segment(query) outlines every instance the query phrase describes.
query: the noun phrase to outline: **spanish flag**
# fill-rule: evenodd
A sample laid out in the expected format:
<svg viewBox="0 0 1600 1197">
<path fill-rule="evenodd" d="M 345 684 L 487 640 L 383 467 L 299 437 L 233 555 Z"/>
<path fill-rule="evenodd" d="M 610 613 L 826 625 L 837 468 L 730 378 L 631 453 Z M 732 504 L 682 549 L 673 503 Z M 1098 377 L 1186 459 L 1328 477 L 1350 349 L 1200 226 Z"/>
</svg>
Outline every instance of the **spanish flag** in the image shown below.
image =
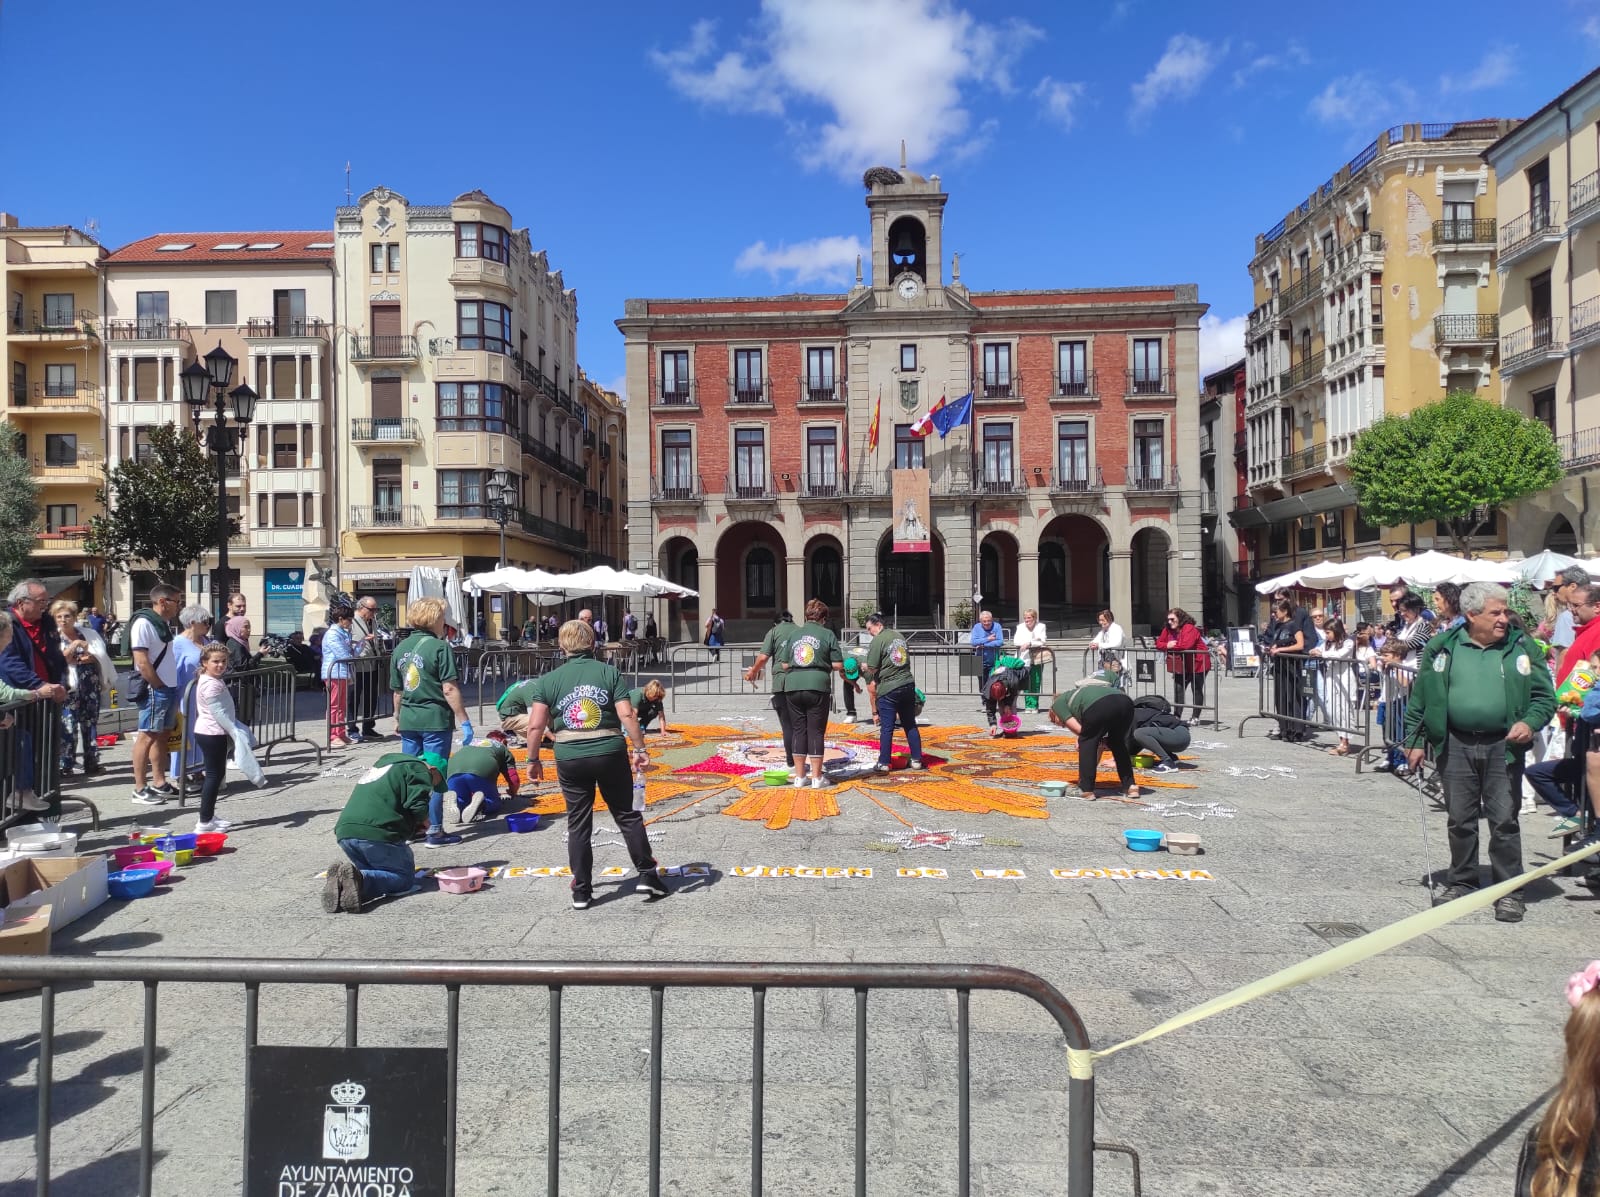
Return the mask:
<svg viewBox="0 0 1600 1197">
<path fill-rule="evenodd" d="M 880 386 L 874 408 L 874 412 L 869 426 L 868 437 L 868 451 L 873 452 L 878 447 L 881 403 L 881 384 Z"/>
</svg>

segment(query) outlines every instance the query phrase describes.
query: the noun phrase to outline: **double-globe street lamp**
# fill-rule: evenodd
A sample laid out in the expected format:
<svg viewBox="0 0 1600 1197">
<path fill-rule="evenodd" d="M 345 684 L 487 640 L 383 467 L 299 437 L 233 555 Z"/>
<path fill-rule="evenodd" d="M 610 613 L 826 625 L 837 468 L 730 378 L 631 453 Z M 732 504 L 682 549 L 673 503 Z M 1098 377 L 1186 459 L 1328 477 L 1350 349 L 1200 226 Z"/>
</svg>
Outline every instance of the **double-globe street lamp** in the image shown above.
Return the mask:
<svg viewBox="0 0 1600 1197">
<path fill-rule="evenodd" d="M 499 543 L 498 566 L 503 568 L 506 563 L 505 540 L 505 528 L 511 517 L 517 495 L 517 488 L 512 482 L 508 471 L 502 468 L 494 470 L 484 486 L 485 495 L 488 501 L 489 518 L 497 524 L 499 529 Z"/>
<path fill-rule="evenodd" d="M 217 523 L 218 567 L 212 597 L 219 624 L 226 618 L 227 599 L 231 583 L 228 558 L 227 472 L 230 456 L 237 460 L 244 445 L 257 400 L 257 393 L 244 382 L 228 391 L 238 361 L 224 351 L 219 344 L 203 357 L 204 365 L 194 361 L 180 373 L 183 398 L 188 407 L 197 432 L 208 400 L 207 391 L 212 392 L 213 422 L 205 428 L 205 445 L 217 462 Z M 225 391 L 233 403 L 234 426 L 229 426 L 224 398 Z"/>
</svg>

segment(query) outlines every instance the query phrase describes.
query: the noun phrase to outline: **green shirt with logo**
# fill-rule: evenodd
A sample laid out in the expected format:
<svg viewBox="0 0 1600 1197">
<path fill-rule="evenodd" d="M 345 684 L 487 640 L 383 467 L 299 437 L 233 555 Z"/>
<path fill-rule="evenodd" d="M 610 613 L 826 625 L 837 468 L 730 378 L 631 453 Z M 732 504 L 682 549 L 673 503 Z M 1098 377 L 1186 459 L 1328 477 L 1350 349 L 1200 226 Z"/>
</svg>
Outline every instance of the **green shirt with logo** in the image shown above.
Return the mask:
<svg viewBox="0 0 1600 1197">
<path fill-rule="evenodd" d="M 586 653 L 570 657 L 565 664 L 534 680 L 533 702 L 546 704 L 550 712 L 548 727 L 556 741 L 554 755 L 557 762 L 626 752 L 626 739 L 616 707 L 617 700 L 628 700 L 629 693 L 617 668 Z M 565 741 L 557 734 L 563 731 L 610 732 L 614 734 Z"/>
<path fill-rule="evenodd" d="M 496 710 L 502 719 L 526 714 L 535 700 L 534 689 L 539 679 L 533 678 L 516 683 L 509 687 L 496 703 Z"/>
<path fill-rule="evenodd" d="M 396 649 L 391 659 L 390 687 L 400 694 L 397 724 L 399 731 L 453 731 L 454 716 L 444 696 L 443 683 L 456 681 L 457 674 L 453 652 L 445 641 L 426 634 L 412 634 Z"/>
<path fill-rule="evenodd" d="M 402 753 L 389 753 L 381 756 L 358 780 L 335 826 L 334 837 L 403 844 L 408 842 L 414 829 L 427 824 L 429 799 L 434 787 L 430 770 L 419 758 Z"/>
<path fill-rule="evenodd" d="M 910 664 L 910 653 L 904 636 L 893 628 L 883 628 L 871 641 L 864 664 L 864 672 L 869 680 L 875 681 L 877 695 L 887 694 L 915 683 Z"/>
<path fill-rule="evenodd" d="M 840 647 L 833 633 L 819 624 L 808 622 L 795 629 L 780 659 L 785 673 L 783 688 L 787 691 L 830 691 L 832 683 L 833 665 L 843 662 Z"/>
<path fill-rule="evenodd" d="M 459 747 L 448 757 L 447 776 L 466 774 L 490 780 L 502 775 L 509 779 L 515 767 L 515 761 L 510 750 L 503 744 L 495 740 L 486 740 Z"/>
<path fill-rule="evenodd" d="M 768 658 L 772 681 L 772 689 L 774 693 L 784 692 L 786 685 L 786 674 L 782 664 L 788 660 L 789 644 L 799 628 L 791 621 L 784 621 L 773 626 L 765 636 L 760 649 L 760 654 Z"/>
<path fill-rule="evenodd" d="M 1097 702 L 1106 697 L 1122 693 L 1116 686 L 1097 675 L 1091 675 L 1090 679 L 1059 695 L 1052 704 L 1051 711 L 1063 721 L 1069 717 L 1081 719 L 1084 713 Z"/>
<path fill-rule="evenodd" d="M 630 690 L 626 695 L 638 718 L 641 729 L 649 722 L 662 715 L 665 703 L 664 699 L 658 701 L 648 700 L 645 695 L 643 687 Z"/>
</svg>

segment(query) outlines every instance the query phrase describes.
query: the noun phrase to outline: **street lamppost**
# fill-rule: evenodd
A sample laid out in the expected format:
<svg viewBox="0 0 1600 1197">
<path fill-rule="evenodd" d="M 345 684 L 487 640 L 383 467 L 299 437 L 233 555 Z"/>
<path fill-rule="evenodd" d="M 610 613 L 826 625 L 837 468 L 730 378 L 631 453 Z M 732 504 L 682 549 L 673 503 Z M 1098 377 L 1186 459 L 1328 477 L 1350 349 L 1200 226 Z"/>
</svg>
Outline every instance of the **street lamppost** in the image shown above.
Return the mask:
<svg viewBox="0 0 1600 1197">
<path fill-rule="evenodd" d="M 205 445 L 216 459 L 218 488 L 217 510 L 218 571 L 212 597 L 219 623 L 225 618 L 229 580 L 228 546 L 227 469 L 230 457 L 237 458 L 244 443 L 257 401 L 256 392 L 244 382 L 227 392 L 238 361 L 224 351 L 220 344 L 204 356 L 204 365 L 194 361 L 181 372 L 182 393 L 197 431 L 208 400 L 207 392 L 212 391 L 213 422 L 205 428 Z M 224 397 L 232 399 L 235 426 L 229 427 Z"/>
<path fill-rule="evenodd" d="M 499 544 L 498 565 L 503 568 L 506 563 L 505 540 L 505 528 L 510 519 L 512 510 L 517 494 L 508 471 L 502 468 L 494 471 L 485 485 L 485 492 L 489 502 L 489 516 L 499 527 Z"/>
</svg>

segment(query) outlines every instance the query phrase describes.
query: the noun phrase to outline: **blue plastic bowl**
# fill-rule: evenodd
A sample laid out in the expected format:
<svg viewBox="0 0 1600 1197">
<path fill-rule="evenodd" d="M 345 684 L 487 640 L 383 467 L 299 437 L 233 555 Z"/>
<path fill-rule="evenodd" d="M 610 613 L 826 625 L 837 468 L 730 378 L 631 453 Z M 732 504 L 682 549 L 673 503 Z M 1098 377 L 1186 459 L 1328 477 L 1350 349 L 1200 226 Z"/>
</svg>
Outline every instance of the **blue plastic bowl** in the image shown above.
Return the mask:
<svg viewBox="0 0 1600 1197">
<path fill-rule="evenodd" d="M 120 899 L 133 899 L 142 897 L 151 893 L 155 886 L 158 874 L 155 870 L 126 870 L 110 873 L 107 878 L 108 893 L 112 897 Z"/>
<path fill-rule="evenodd" d="M 539 815 L 531 812 L 523 812 L 505 815 L 505 821 L 510 831 L 518 833 L 530 832 L 536 830 L 539 824 Z"/>
<path fill-rule="evenodd" d="M 1154 852 L 1160 848 L 1164 833 L 1152 830 L 1124 830 L 1123 835 L 1127 846 L 1131 851 L 1146 852 Z"/>
<path fill-rule="evenodd" d="M 189 833 L 162 837 L 154 846 L 163 851 L 188 850 L 195 850 L 197 842 L 197 834 Z M 166 844 L 167 840 L 173 841 L 170 846 Z"/>
</svg>

